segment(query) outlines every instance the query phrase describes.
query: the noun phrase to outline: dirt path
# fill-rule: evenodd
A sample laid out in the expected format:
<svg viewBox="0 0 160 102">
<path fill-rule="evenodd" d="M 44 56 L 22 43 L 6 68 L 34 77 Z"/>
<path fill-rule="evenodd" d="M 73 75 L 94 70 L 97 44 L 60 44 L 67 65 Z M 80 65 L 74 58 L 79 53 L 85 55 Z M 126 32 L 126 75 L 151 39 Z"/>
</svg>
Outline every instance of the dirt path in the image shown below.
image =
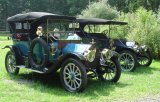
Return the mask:
<svg viewBox="0 0 160 102">
<path fill-rule="evenodd" d="M 150 96 L 140 99 L 139 99 L 135 101 L 132 102 L 160 102 L 160 95 L 156 95 L 154 96 Z"/>
</svg>

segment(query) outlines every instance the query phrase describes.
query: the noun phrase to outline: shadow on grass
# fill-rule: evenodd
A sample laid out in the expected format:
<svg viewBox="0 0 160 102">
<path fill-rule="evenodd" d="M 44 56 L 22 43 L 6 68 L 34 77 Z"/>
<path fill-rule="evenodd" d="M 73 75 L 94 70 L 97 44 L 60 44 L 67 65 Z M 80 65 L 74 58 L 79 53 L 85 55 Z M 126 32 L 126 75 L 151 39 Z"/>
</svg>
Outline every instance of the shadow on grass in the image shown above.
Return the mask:
<svg viewBox="0 0 160 102">
<path fill-rule="evenodd" d="M 154 71 L 160 71 L 160 67 L 159 69 L 157 68 L 152 67 L 148 66 L 150 67 L 137 67 L 135 71 L 133 72 L 122 72 L 129 75 L 135 75 L 142 74 L 146 75 L 149 74 L 153 74 Z"/>
<path fill-rule="evenodd" d="M 60 82 L 59 73 L 57 73 L 54 75 L 46 75 L 35 73 L 20 73 L 18 76 L 12 77 L 14 81 L 15 79 L 18 83 L 26 86 L 42 93 L 47 93 L 59 96 L 71 96 L 89 98 L 93 98 L 101 96 L 109 96 L 111 92 L 115 90 L 115 88 L 122 88 L 128 86 L 128 84 L 122 83 L 119 82 L 114 84 L 115 83 L 106 82 L 102 82 L 98 80 L 92 79 L 88 79 L 88 83 L 85 91 L 81 93 L 72 93 L 65 91 L 62 87 Z"/>
<path fill-rule="evenodd" d="M 87 91 L 86 89 L 84 96 L 83 94 L 84 97 L 87 96 L 89 97 L 90 96 L 94 98 L 98 97 L 99 96 L 109 96 L 112 91 L 113 93 L 115 89 L 119 88 L 123 88 L 127 86 L 129 86 L 129 84 L 124 83 L 120 82 L 116 83 L 107 82 L 103 82 L 98 80 L 89 80 L 88 85 Z"/>
<path fill-rule="evenodd" d="M 18 83 L 26 86 L 41 93 L 45 93 L 57 96 L 73 97 L 71 96 L 83 98 L 88 98 L 92 100 L 92 99 L 97 98 L 101 96 L 108 96 L 113 95 L 110 93 L 114 93 L 115 89 L 119 89 L 124 88 L 132 85 L 129 84 L 124 82 L 124 83 L 121 81 L 115 84 L 108 82 L 102 82 L 98 80 L 93 79 L 89 79 L 88 82 L 88 84 L 85 91 L 81 93 L 72 93 L 64 91 L 63 87 L 62 87 L 60 82 L 59 73 L 57 73 L 54 75 L 48 75 L 33 73 L 27 73 L 23 72 L 25 73 L 21 73 L 17 76 L 13 77 L 10 77 Z M 160 68 L 155 68 L 152 66 L 150 67 L 137 67 L 137 69 L 133 72 L 122 72 L 122 75 L 125 73 L 125 74 L 133 76 L 138 75 L 147 75 L 152 74 L 155 72 L 160 71 Z"/>
</svg>

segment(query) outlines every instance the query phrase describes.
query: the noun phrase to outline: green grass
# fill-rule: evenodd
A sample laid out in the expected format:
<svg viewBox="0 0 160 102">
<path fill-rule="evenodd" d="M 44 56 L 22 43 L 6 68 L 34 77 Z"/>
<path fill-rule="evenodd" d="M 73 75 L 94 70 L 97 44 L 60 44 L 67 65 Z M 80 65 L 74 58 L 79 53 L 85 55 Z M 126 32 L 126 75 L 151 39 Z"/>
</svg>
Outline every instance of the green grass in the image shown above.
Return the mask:
<svg viewBox="0 0 160 102">
<path fill-rule="evenodd" d="M 5 35 L 1 36 L 0 34 L 0 41 L 8 40 L 8 36 L 10 35 L 6 36 L 3 36 Z"/>
<path fill-rule="evenodd" d="M 8 40 L 8 37 L 12 36 L 11 35 L 9 31 L 0 31 L 0 41 Z"/>
<path fill-rule="evenodd" d="M 59 80 L 59 74 L 57 73 L 56 75 L 50 76 L 42 75 L 34 73 L 31 72 L 25 69 L 21 69 L 19 75 L 17 76 L 10 76 L 6 73 L 4 65 L 4 60 L 7 50 L 2 50 L 1 48 L 0 52 L 0 102 L 54 102 L 64 102 L 68 101 L 75 102 L 89 102 L 87 101 L 96 102 L 100 102 L 121 101 L 132 101 L 146 97 L 155 95 L 160 94 L 160 62 L 158 61 L 153 61 L 152 65 L 149 67 L 139 67 L 134 71 L 136 72 L 123 72 L 119 81 L 117 84 L 113 84 L 108 82 L 101 82 L 97 80 L 91 80 L 91 78 L 88 82 L 88 85 L 86 89 L 83 93 L 70 93 L 65 91 L 62 87 Z M 10 44 L 12 43 L 8 41 L 2 42 L 1 40 L 0 48 L 6 45 Z"/>
</svg>

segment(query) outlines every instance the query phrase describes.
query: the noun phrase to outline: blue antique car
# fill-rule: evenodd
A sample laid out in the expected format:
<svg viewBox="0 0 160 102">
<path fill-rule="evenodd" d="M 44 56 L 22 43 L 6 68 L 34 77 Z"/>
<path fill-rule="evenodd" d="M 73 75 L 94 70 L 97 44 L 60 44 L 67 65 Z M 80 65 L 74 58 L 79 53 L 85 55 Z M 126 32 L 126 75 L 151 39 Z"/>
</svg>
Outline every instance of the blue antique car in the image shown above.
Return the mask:
<svg viewBox="0 0 160 102">
<path fill-rule="evenodd" d="M 116 31 L 118 27 L 124 25 L 122 26 L 129 24 L 126 22 L 117 21 L 104 19 L 94 18 L 80 18 L 76 20 L 79 24 L 79 28 L 77 28 L 77 34 L 82 37 L 80 38 L 86 39 L 87 36 L 88 40 L 95 39 L 97 46 L 99 46 L 99 48 L 108 48 L 113 49 L 120 54 L 119 59 L 120 66 L 123 71 L 134 71 L 138 65 L 143 66 L 149 66 L 152 62 L 152 58 L 151 54 L 149 50 L 145 45 L 141 45 L 136 42 L 131 42 L 124 39 L 114 39 L 110 36 L 112 35 L 116 35 L 117 32 Z M 85 34 L 82 34 L 83 33 Z"/>
<path fill-rule="evenodd" d="M 19 14 L 15 15 L 7 19 L 12 37 L 13 45 L 9 45 L 5 47 L 11 50 L 6 54 L 5 63 L 6 69 L 9 74 L 13 74 L 15 75 L 19 73 L 19 69 L 25 68 L 34 72 L 41 73 L 43 74 L 56 72 L 60 68 L 60 79 L 63 86 L 65 90 L 72 92 L 79 92 L 84 90 L 87 84 L 87 77 L 97 78 L 103 81 L 107 80 L 112 82 L 116 82 L 120 79 L 121 71 L 118 61 L 118 56 L 119 54 L 111 50 L 106 48 L 100 49 L 96 46 L 96 43 L 94 39 L 87 43 L 76 33 L 76 28 L 77 26 L 75 17 L 61 15 L 41 12 L 29 12 L 31 13 Z"/>
</svg>

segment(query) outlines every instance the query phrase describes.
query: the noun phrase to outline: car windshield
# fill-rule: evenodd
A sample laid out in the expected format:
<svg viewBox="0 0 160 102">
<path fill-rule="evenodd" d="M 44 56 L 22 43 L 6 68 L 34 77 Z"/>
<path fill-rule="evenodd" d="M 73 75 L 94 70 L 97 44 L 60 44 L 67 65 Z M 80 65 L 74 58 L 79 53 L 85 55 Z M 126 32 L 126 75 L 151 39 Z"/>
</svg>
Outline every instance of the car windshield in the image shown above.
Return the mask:
<svg viewBox="0 0 160 102">
<path fill-rule="evenodd" d="M 127 26 L 115 25 L 109 25 L 95 24 L 87 24 L 86 26 L 85 24 L 84 31 L 84 32 L 89 33 L 93 33 L 93 34 L 97 33 L 104 34 L 107 36 L 114 38 L 117 38 L 118 35 L 122 35 L 127 34 L 128 29 L 127 28 L 126 30 Z"/>
<path fill-rule="evenodd" d="M 109 30 L 105 28 L 109 28 L 107 26 L 103 25 L 89 24 L 84 27 L 84 31 L 88 33 L 101 33 L 105 30 Z"/>
<path fill-rule="evenodd" d="M 63 20 L 55 20 L 49 19 L 45 25 L 44 24 L 45 28 L 45 31 L 43 32 L 46 32 L 54 36 L 56 39 L 61 40 L 81 40 L 81 38 L 75 33 L 75 29 L 74 25 L 75 23 L 71 21 Z"/>
</svg>

